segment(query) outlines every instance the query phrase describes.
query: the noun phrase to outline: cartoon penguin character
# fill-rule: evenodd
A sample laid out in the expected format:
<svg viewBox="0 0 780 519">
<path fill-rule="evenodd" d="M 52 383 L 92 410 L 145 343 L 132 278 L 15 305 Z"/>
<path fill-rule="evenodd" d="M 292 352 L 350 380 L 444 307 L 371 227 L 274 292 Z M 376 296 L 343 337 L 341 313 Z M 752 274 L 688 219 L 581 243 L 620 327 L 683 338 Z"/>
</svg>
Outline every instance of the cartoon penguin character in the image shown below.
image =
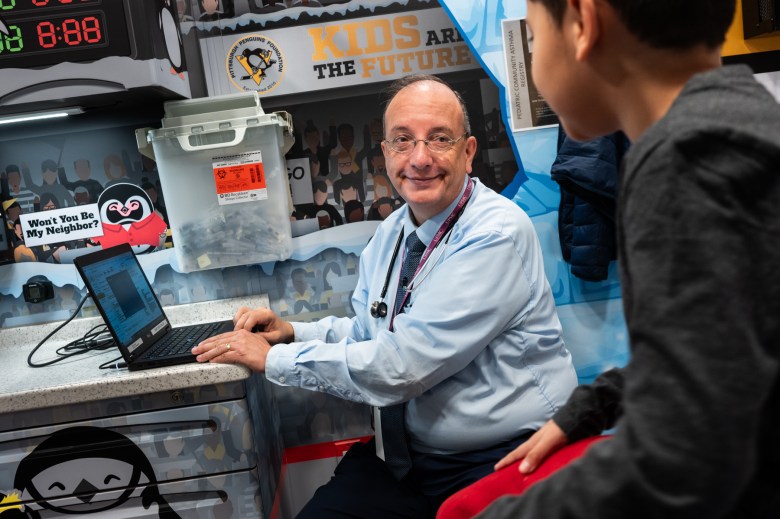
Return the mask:
<svg viewBox="0 0 780 519">
<path fill-rule="evenodd" d="M 158 26 L 164 45 L 166 53 L 172 69 L 175 73 L 180 73 L 187 69 L 184 60 L 183 45 L 176 12 L 176 7 L 172 0 L 157 0 L 157 9 L 158 13 L 157 18 Z"/>
<path fill-rule="evenodd" d="M 149 461 L 139 447 L 125 436 L 110 430 L 96 427 L 80 426 L 57 431 L 41 443 L 18 464 L 14 484 L 23 502 L 34 500 L 24 506 L 28 517 L 41 519 L 63 515 L 89 515 L 94 518 L 151 517 L 163 519 L 181 519 L 159 493 L 156 478 Z"/>
<path fill-rule="evenodd" d="M 99 243 L 104 249 L 123 243 L 129 243 L 136 254 L 145 253 L 163 247 L 167 228 L 165 221 L 154 211 L 153 202 L 145 191 L 139 186 L 129 183 L 118 183 L 112 185 L 104 190 L 99 197 L 97 202 L 103 226 L 103 236 L 93 237 L 92 241 Z"/>
</svg>

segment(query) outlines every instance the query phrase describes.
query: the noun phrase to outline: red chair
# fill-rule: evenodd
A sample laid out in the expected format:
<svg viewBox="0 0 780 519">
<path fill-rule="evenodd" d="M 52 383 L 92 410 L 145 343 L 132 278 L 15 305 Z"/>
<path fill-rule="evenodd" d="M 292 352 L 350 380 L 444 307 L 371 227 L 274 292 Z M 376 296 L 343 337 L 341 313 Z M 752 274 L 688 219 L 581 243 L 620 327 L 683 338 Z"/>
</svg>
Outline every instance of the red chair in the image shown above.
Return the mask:
<svg viewBox="0 0 780 519">
<path fill-rule="evenodd" d="M 600 436 L 585 439 L 563 447 L 547 458 L 535 471 L 528 475 L 521 474 L 518 469 L 520 461 L 491 474 L 457 492 L 444 501 L 437 514 L 437 519 L 462 519 L 471 518 L 482 512 L 487 506 L 500 497 L 508 495 L 518 495 L 522 493 L 533 484 L 544 479 L 573 460 L 581 456 L 590 445 L 610 437 L 608 436 Z"/>
</svg>

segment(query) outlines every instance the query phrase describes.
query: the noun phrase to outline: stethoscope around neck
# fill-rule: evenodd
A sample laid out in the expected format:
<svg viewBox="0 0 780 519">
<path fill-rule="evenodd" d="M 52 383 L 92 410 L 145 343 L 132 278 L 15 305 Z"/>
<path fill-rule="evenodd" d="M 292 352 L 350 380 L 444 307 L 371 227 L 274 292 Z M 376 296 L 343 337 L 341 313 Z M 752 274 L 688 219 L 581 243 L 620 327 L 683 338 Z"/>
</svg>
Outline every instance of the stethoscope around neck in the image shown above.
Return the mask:
<svg viewBox="0 0 780 519">
<path fill-rule="evenodd" d="M 371 305 L 370 310 L 371 316 L 375 318 L 383 318 L 387 316 L 388 310 L 387 304 L 384 300 L 387 293 L 392 272 L 398 253 L 399 253 L 404 234 L 404 229 L 402 228 L 397 239 L 381 292 L 379 300 L 374 301 Z"/>
<path fill-rule="evenodd" d="M 443 233 L 446 233 L 444 245 L 439 252 L 435 260 L 430 263 L 430 268 L 420 268 L 408 282 L 404 283 L 407 287 L 406 292 L 407 296 L 411 294 L 412 290 L 422 282 L 432 270 L 434 265 L 438 262 L 445 250 L 455 225 L 471 195 L 473 188 L 473 181 L 470 181 L 459 202 L 453 211 L 444 222 L 435 236 L 431 244 L 434 249 L 438 247 Z M 385 300 L 395 262 L 403 242 L 404 230 L 402 227 L 395 244 L 379 299 L 373 302 L 370 307 L 370 315 L 374 318 L 385 318 L 388 314 L 388 306 Z M 424 276 L 418 281 L 418 277 L 425 272 Z M 427 261 L 425 266 L 428 267 Z"/>
<path fill-rule="evenodd" d="M 404 231 L 402 228 L 397 239 L 379 299 L 375 301 L 371 304 L 370 311 L 371 316 L 375 318 L 383 318 L 387 316 L 388 312 L 388 308 L 387 304 L 384 300 L 388 289 L 392 271 L 403 241 Z M 434 266 L 442 256 L 454 228 L 450 228 L 447 233 L 444 245 L 441 249 L 436 258 L 431 264 L 430 268 L 423 269 L 417 273 L 407 282 L 403 283 L 407 288 L 405 293 L 410 294 L 416 286 L 418 286 L 432 270 Z M 421 275 L 423 276 L 418 280 Z"/>
</svg>

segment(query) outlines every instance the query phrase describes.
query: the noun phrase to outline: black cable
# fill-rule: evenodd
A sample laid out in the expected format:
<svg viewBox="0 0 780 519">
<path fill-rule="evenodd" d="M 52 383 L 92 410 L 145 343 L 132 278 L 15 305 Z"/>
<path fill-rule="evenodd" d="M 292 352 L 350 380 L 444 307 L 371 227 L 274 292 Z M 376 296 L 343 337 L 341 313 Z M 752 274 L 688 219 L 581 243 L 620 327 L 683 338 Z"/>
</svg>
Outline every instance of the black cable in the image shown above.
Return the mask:
<svg viewBox="0 0 780 519">
<path fill-rule="evenodd" d="M 128 365 L 123 361 L 121 356 L 106 362 L 102 363 L 99 367 L 99 369 L 119 369 L 124 368 Z"/>
<path fill-rule="evenodd" d="M 113 341 L 105 325 L 101 324 L 94 327 L 84 334 L 84 336 L 58 348 L 55 352 L 59 355 L 65 355 L 72 352 L 85 352 L 95 350 L 102 350 L 106 349 L 112 345 Z"/>
<path fill-rule="evenodd" d="M 58 348 L 56 352 L 58 357 L 49 361 L 41 363 L 33 363 L 32 358 L 35 353 L 44 343 L 72 320 L 79 312 L 89 297 L 88 293 L 82 299 L 71 316 L 50 333 L 35 346 L 29 354 L 27 360 L 28 365 L 35 368 L 48 366 L 66 359 L 73 356 L 78 355 L 92 351 L 103 350 L 107 349 L 113 345 L 113 341 L 110 336 L 106 336 L 107 328 L 103 325 L 98 325 L 89 330 L 84 336 Z"/>
</svg>

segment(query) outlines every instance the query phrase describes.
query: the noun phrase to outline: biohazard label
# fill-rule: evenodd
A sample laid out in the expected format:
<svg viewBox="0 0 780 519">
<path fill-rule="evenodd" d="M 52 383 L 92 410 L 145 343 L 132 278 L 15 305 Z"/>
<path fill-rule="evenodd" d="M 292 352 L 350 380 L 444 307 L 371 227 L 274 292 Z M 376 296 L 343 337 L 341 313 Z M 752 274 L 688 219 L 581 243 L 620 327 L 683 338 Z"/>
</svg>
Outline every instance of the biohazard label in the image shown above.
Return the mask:
<svg viewBox="0 0 780 519">
<path fill-rule="evenodd" d="M 221 205 L 264 200 L 268 198 L 262 156 L 260 150 L 232 155 L 212 158 L 213 171 L 219 205 Z"/>
</svg>

